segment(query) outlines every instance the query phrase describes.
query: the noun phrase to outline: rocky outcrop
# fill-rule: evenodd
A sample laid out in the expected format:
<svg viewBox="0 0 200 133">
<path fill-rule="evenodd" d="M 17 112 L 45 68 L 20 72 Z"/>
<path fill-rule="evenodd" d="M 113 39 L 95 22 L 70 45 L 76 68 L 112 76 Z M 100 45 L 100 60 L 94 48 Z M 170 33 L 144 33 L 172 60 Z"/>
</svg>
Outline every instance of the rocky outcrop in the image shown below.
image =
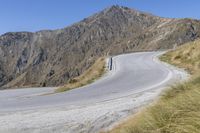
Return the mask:
<svg viewBox="0 0 200 133">
<path fill-rule="evenodd" d="M 177 46 L 189 41 L 194 40 L 200 36 L 200 21 L 189 19 L 176 19 L 162 18 L 150 14 L 119 6 L 113 6 L 106 9 L 71 26 L 57 30 L 52 30 L 39 31 L 34 33 L 28 32 L 6 33 L 0 37 L 0 84 L 1 88 L 5 88 L 29 86 L 56 86 L 64 84 L 70 79 L 79 75 L 94 63 L 95 59 L 101 56 L 117 54 L 127 52 L 150 50 L 167 49 Z"/>
</svg>

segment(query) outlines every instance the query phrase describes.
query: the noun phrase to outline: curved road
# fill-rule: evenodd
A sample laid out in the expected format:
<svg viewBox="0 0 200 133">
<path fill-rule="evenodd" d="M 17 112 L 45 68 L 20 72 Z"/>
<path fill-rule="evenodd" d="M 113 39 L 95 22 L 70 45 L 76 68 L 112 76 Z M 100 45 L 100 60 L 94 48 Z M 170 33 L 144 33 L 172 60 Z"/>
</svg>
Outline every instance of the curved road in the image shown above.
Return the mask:
<svg viewBox="0 0 200 133">
<path fill-rule="evenodd" d="M 112 71 L 108 72 L 105 76 L 94 83 L 83 87 L 66 92 L 48 95 L 42 95 L 46 93 L 51 93 L 56 88 L 38 88 L 28 89 L 6 90 L 0 91 L 0 111 L 11 111 L 28 109 L 37 108 L 41 108 L 49 106 L 74 105 L 81 105 L 91 103 L 95 103 L 117 98 L 145 91 L 151 89 L 166 85 L 167 82 L 174 76 L 170 69 L 158 61 L 157 61 L 155 57 L 162 53 L 160 52 L 144 52 L 138 53 L 126 54 L 113 57 L 113 67 Z"/>
<path fill-rule="evenodd" d="M 178 79 L 182 79 L 185 77 L 185 73 L 175 68 L 163 64 L 156 58 L 163 52 L 144 52 L 142 53 L 136 53 L 120 55 L 113 57 L 113 69 L 100 79 L 89 85 L 69 91 L 61 93 L 46 95 L 48 93 L 54 92 L 55 88 L 40 88 L 20 89 L 6 90 L 0 91 L 0 132 L 4 133 L 28 133 L 32 132 L 37 133 L 52 133 L 56 132 L 63 133 L 77 133 L 82 132 L 91 133 L 95 133 L 105 129 L 110 128 L 119 121 L 134 113 L 143 106 L 148 104 L 158 96 L 161 90 L 169 84 L 171 84 Z"/>
</svg>

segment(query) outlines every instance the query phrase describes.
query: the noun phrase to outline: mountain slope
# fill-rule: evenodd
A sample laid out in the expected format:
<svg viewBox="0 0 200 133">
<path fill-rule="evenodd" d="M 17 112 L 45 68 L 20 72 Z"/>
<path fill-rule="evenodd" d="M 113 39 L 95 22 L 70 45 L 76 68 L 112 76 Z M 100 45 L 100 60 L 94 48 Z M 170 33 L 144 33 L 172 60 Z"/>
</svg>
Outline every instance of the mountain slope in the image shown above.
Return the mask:
<svg viewBox="0 0 200 133">
<path fill-rule="evenodd" d="M 198 38 L 200 34 L 200 21 L 188 19 L 176 19 L 162 18 L 149 14 L 124 7 L 116 6 L 112 6 L 102 11 L 71 26 L 62 29 L 41 31 L 34 33 L 27 32 L 7 33 L 1 36 L 0 37 L 0 86 L 4 88 L 28 86 L 55 86 L 64 84 L 70 79 L 78 76 L 91 66 L 97 58 L 108 55 L 112 55 L 126 52 L 146 50 L 152 50 L 173 48 L 173 47 Z"/>
</svg>

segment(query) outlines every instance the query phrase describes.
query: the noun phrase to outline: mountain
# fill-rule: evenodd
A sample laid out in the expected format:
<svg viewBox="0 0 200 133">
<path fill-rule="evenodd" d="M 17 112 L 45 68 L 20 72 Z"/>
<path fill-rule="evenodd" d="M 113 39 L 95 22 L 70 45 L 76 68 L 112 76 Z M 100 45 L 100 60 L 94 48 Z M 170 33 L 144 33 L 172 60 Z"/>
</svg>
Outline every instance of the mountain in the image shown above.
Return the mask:
<svg viewBox="0 0 200 133">
<path fill-rule="evenodd" d="M 0 36 L 0 84 L 1 88 L 23 87 L 32 86 L 56 86 L 65 84 L 68 80 L 81 74 L 93 64 L 95 60 L 101 56 L 112 55 L 128 52 L 167 49 L 177 46 L 189 41 L 194 40 L 200 36 L 200 20 L 184 19 L 179 19 L 163 18 L 128 8 L 116 5 L 105 9 L 104 10 L 66 28 L 55 30 L 47 30 L 39 31 L 34 33 L 30 32 L 17 32 L 7 33 Z"/>
</svg>

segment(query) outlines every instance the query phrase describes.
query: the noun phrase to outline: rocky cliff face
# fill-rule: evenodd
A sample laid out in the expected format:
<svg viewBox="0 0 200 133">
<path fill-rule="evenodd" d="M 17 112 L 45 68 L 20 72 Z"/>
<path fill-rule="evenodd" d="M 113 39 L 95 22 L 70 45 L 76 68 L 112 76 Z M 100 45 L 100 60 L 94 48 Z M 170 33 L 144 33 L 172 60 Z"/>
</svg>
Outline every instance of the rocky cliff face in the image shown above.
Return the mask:
<svg viewBox="0 0 200 133">
<path fill-rule="evenodd" d="M 127 52 L 148 50 L 169 49 L 195 39 L 199 37 L 200 33 L 200 21 L 188 19 L 176 19 L 162 18 L 149 14 L 124 7 L 117 6 L 113 6 L 102 11 L 71 26 L 58 30 L 41 31 L 34 33 L 27 32 L 7 33 L 1 36 L 0 37 L 0 84 L 1 88 L 19 87 L 28 86 L 54 86 L 61 85 L 67 82 L 69 79 L 79 75 L 94 63 L 95 59 L 101 56 L 104 56 L 108 54 L 112 55 Z"/>
</svg>

